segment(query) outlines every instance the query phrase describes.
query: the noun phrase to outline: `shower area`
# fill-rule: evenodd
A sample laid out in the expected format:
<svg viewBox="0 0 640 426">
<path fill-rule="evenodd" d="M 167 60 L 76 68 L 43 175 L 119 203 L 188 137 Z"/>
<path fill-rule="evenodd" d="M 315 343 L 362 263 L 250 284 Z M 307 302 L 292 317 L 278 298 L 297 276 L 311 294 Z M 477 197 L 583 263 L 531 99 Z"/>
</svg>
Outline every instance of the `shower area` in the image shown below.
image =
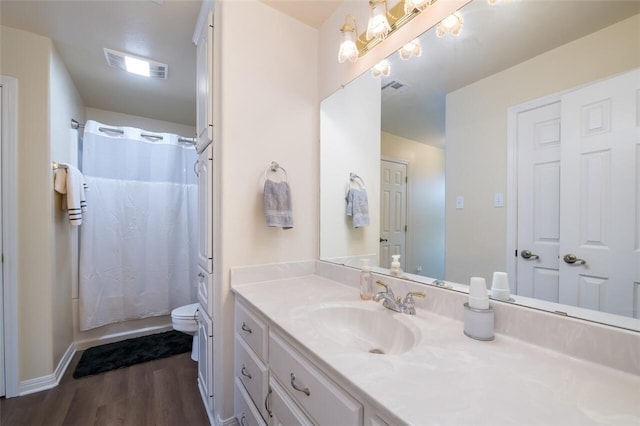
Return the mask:
<svg viewBox="0 0 640 426">
<path fill-rule="evenodd" d="M 193 139 L 169 133 L 157 133 L 131 127 L 112 126 L 89 120 L 84 126 L 84 132 L 79 143 L 78 164 L 87 188 L 85 194 L 87 209 L 82 215 L 82 223 L 79 227 L 78 290 L 77 324 L 80 332 L 108 325 L 171 314 L 171 309 L 197 301 L 197 178 L 194 171 L 197 156 Z"/>
</svg>

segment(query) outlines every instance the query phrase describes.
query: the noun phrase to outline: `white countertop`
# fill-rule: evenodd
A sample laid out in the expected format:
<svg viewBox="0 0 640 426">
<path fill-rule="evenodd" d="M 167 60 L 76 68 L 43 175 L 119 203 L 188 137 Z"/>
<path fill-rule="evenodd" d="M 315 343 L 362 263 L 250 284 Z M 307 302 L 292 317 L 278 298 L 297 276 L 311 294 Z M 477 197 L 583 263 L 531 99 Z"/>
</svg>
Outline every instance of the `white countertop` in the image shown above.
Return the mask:
<svg viewBox="0 0 640 426">
<path fill-rule="evenodd" d="M 370 401 L 407 423 L 413 425 L 442 424 L 458 425 L 479 424 L 503 425 L 508 424 L 585 425 L 589 424 L 640 425 L 640 377 L 557 353 L 498 334 L 489 342 L 478 341 L 464 336 L 462 323 L 421 309 L 413 316 L 393 312 L 372 301 L 361 301 L 355 288 L 318 276 L 313 275 L 234 286 L 233 290 L 315 356 L 334 373 L 367 396 Z M 345 352 L 322 337 L 307 316 L 307 312 L 322 304 L 353 305 L 384 312 L 408 325 L 417 333 L 418 341 L 412 349 L 399 355 Z"/>
</svg>

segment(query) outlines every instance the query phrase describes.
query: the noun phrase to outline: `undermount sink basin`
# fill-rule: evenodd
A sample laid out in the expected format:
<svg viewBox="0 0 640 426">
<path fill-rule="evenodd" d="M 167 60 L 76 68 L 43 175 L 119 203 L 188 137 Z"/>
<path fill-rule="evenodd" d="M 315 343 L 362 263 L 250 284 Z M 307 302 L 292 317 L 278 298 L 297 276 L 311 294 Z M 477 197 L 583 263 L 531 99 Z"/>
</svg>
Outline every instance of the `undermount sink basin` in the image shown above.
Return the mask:
<svg viewBox="0 0 640 426">
<path fill-rule="evenodd" d="M 395 314 L 377 305 L 368 305 L 376 302 L 361 302 L 362 304 L 345 305 L 339 304 L 317 306 L 307 312 L 312 326 L 321 337 L 326 339 L 338 349 L 345 352 L 367 352 L 377 354 L 400 354 L 410 350 L 417 342 L 417 333 L 413 327 L 400 321 Z"/>
</svg>

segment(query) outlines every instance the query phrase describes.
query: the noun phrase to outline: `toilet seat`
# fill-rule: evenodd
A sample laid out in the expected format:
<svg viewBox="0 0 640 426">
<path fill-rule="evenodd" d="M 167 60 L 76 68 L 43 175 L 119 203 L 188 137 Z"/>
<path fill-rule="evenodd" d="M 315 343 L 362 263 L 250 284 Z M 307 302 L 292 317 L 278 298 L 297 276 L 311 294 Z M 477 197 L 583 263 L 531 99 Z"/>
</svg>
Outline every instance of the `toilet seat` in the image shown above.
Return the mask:
<svg viewBox="0 0 640 426">
<path fill-rule="evenodd" d="M 192 304 L 186 305 L 178 307 L 172 310 L 171 314 L 172 318 L 187 319 L 196 319 L 197 311 L 199 307 L 199 303 L 194 303 Z"/>
<path fill-rule="evenodd" d="M 199 304 L 197 303 L 181 306 L 172 310 L 171 314 L 173 327 L 176 330 L 191 334 L 193 334 L 198 330 L 197 316 L 197 312 L 199 308 Z"/>
</svg>

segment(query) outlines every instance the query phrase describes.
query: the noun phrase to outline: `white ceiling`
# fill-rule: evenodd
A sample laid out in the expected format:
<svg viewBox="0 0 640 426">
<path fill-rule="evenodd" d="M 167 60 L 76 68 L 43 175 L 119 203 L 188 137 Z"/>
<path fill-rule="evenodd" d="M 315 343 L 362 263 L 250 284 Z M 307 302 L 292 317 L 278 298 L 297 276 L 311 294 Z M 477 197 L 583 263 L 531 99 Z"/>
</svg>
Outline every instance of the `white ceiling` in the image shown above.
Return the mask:
<svg viewBox="0 0 640 426">
<path fill-rule="evenodd" d="M 196 51 L 192 38 L 201 4 L 201 0 L 0 0 L 0 24 L 24 30 L 51 38 L 86 106 L 195 126 L 195 100 L 196 92 L 195 79 Z M 102 50 L 106 47 L 168 64 L 168 80 L 150 79 L 108 67 Z M 269 5 L 314 27 L 318 27 L 342 1 L 331 0 L 263 0 Z"/>
</svg>

